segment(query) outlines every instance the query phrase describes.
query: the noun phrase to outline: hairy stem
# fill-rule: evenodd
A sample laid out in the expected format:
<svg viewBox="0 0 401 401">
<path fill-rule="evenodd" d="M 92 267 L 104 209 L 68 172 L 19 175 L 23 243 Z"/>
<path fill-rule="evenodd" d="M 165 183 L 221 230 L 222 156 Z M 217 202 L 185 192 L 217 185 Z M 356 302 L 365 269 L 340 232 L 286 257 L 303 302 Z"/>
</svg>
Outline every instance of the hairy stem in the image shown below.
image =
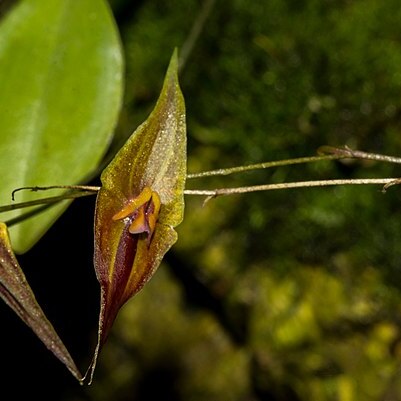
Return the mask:
<svg viewBox="0 0 401 401">
<path fill-rule="evenodd" d="M 347 156 L 333 154 L 329 155 L 322 155 L 309 157 L 305 157 L 266 162 L 261 163 L 242 166 L 237 166 L 223 169 L 219 169 L 189 174 L 187 175 L 187 179 L 190 179 L 206 177 L 224 175 L 228 175 L 247 171 L 277 167 L 289 165 L 293 165 L 298 164 L 315 162 L 329 160 L 336 160 L 345 158 L 349 156 Z"/>
<path fill-rule="evenodd" d="M 259 185 L 233 188 L 222 188 L 211 190 L 185 190 L 184 195 L 192 195 L 207 196 L 206 202 L 209 200 L 218 196 L 248 193 L 252 192 L 274 190 L 311 187 L 335 186 L 344 185 L 384 185 L 383 192 L 390 186 L 398 184 L 401 182 L 399 178 L 380 178 L 376 179 L 344 179 L 324 180 L 306 181 Z"/>
<path fill-rule="evenodd" d="M 323 146 L 318 149 L 319 156 L 305 157 L 253 164 L 244 166 L 239 166 L 222 169 L 219 169 L 197 173 L 188 174 L 186 179 L 190 179 L 231 174 L 254 170 L 270 168 L 288 165 L 292 165 L 316 162 L 329 160 L 350 159 L 372 160 L 397 164 L 401 164 L 401 158 L 385 155 L 365 152 L 357 150 L 353 150 L 347 147 L 341 148 L 337 148 L 329 146 Z"/>
</svg>

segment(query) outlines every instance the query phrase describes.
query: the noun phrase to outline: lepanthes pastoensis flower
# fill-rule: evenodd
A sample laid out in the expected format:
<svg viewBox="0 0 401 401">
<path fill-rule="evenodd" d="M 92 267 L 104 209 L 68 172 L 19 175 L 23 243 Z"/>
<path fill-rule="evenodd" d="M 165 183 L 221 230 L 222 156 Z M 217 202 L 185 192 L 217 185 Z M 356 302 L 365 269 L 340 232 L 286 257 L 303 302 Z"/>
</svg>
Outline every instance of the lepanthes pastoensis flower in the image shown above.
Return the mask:
<svg viewBox="0 0 401 401">
<path fill-rule="evenodd" d="M 101 305 L 99 323 L 98 343 L 91 368 L 92 377 L 98 353 L 105 341 L 109 331 L 121 306 L 141 289 L 155 272 L 165 254 L 177 240 L 177 234 L 174 228 L 183 220 L 184 204 L 184 190 L 186 174 L 186 130 L 184 101 L 178 82 L 178 66 L 177 53 L 174 52 L 168 68 L 160 96 L 154 109 L 146 121 L 139 126 L 101 175 L 102 186 L 97 196 L 95 218 L 95 239 L 94 262 L 96 273 L 101 289 Z"/>
</svg>

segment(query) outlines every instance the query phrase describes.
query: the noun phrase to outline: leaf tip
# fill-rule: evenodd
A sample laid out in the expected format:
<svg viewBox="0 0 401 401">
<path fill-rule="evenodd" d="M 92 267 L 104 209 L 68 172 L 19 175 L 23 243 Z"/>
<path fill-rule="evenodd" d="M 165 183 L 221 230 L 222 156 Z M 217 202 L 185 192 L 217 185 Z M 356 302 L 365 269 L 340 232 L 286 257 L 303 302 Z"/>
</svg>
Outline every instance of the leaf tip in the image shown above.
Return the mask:
<svg viewBox="0 0 401 401">
<path fill-rule="evenodd" d="M 167 70 L 166 77 L 173 78 L 173 79 L 178 81 L 178 70 L 179 66 L 178 49 L 176 46 L 173 51 L 172 55 L 170 59 L 169 65 Z"/>
</svg>

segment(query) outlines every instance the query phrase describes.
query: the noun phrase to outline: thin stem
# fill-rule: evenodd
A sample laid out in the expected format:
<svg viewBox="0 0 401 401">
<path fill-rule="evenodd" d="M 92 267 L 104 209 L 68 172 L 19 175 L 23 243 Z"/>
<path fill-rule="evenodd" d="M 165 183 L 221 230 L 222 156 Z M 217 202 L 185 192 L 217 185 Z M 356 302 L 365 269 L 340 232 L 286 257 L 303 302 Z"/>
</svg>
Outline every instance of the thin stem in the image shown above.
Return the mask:
<svg viewBox="0 0 401 401">
<path fill-rule="evenodd" d="M 386 162 L 397 164 L 401 164 L 401 158 L 398 157 L 385 155 L 366 152 L 361 151 L 357 150 L 353 150 L 347 147 L 342 148 L 338 148 L 329 146 L 323 146 L 318 149 L 318 154 L 328 154 L 342 156 L 344 158 L 359 159 L 372 160 Z"/>
<path fill-rule="evenodd" d="M 8 227 L 18 224 L 42 212 L 55 205 L 55 203 L 50 203 L 48 204 L 44 204 L 40 206 L 33 208 L 26 212 L 19 215 L 18 216 L 5 221 L 4 222 L 7 226 Z"/>
<path fill-rule="evenodd" d="M 271 184 L 260 185 L 231 188 L 223 188 L 211 190 L 185 190 L 184 195 L 193 195 L 208 196 L 210 199 L 218 196 L 227 195 L 240 194 L 261 191 L 275 190 L 296 188 L 309 187 L 337 186 L 340 185 L 368 185 L 372 184 L 379 185 L 385 185 L 385 190 L 389 185 L 394 185 L 401 182 L 399 178 L 380 178 L 376 179 L 344 179 L 324 180 L 308 181 L 294 182 Z"/>
<path fill-rule="evenodd" d="M 228 175 L 247 171 L 277 167 L 281 166 L 315 162 L 327 160 L 352 159 L 374 160 L 377 161 L 401 164 L 401 158 L 385 155 L 370 153 L 357 150 L 353 150 L 347 147 L 343 148 L 337 148 L 329 146 L 323 146 L 318 149 L 319 156 L 305 157 L 290 159 L 254 164 L 214 170 L 197 173 L 188 174 L 186 179 L 190 179 L 206 177 L 222 175 Z"/>
<path fill-rule="evenodd" d="M 202 8 L 195 21 L 187 38 L 182 46 L 180 54 L 179 67 L 179 71 L 182 72 L 187 62 L 189 57 L 192 52 L 196 42 L 198 39 L 202 31 L 206 21 L 216 1 L 217 0 L 204 0 Z"/>
<path fill-rule="evenodd" d="M 15 193 L 25 190 L 29 190 L 33 192 L 50 190 L 55 189 L 65 189 L 82 191 L 87 192 L 92 192 L 97 193 L 100 189 L 101 188 L 96 186 L 78 185 L 53 185 L 51 186 L 31 186 L 21 187 L 16 189 L 12 191 L 12 200 L 14 201 L 15 197 Z"/>
<path fill-rule="evenodd" d="M 186 179 L 190 179 L 206 177 L 222 175 L 228 175 L 253 170 L 270 168 L 288 165 L 293 165 L 298 164 L 315 162 L 329 160 L 336 160 L 346 158 L 350 156 L 331 154 L 329 155 L 324 155 L 305 157 L 266 162 L 261 163 L 242 166 L 239 166 L 222 169 L 213 170 L 197 173 L 188 174 Z"/>
<path fill-rule="evenodd" d="M 84 191 L 82 192 L 76 192 L 66 193 L 62 195 L 51 197 L 38 199 L 30 201 L 0 206 L 0 213 L 23 208 L 40 205 L 56 203 L 68 199 L 73 199 L 96 194 L 96 192 L 92 191 Z"/>
<path fill-rule="evenodd" d="M 189 190 L 184 190 L 184 195 L 189 195 L 206 196 L 210 198 L 226 195 L 240 194 L 261 191 L 275 190 L 308 187 L 320 187 L 327 186 L 350 185 L 383 185 L 383 192 L 391 186 L 401 184 L 401 178 L 380 178 L 376 179 L 345 179 L 323 180 L 268 184 L 231 188 L 221 188 L 210 190 L 199 190 L 195 189 Z M 67 193 L 63 195 L 45 198 L 24 202 L 0 206 L 0 213 L 18 209 L 40 205 L 51 204 L 59 202 L 68 199 L 73 199 L 96 194 L 100 187 L 92 187 L 89 191 Z"/>
</svg>

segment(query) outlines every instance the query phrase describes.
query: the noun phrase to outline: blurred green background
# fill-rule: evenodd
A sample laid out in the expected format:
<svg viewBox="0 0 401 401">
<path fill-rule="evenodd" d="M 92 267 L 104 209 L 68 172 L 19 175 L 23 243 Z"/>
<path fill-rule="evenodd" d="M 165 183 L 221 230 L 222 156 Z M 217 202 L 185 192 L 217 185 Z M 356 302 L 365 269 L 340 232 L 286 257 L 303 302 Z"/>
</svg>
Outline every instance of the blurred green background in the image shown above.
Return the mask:
<svg viewBox="0 0 401 401">
<path fill-rule="evenodd" d="M 187 196 L 185 220 L 178 229 L 179 240 L 147 287 L 123 308 L 101 357 L 93 386 L 81 389 L 70 383 L 55 385 L 58 399 L 79 401 L 178 400 L 256 401 L 261 400 L 290 401 L 401 401 L 401 235 L 400 188 L 394 187 L 382 195 L 380 188 L 359 186 L 266 192 L 217 198 L 202 208 L 203 199 Z M 187 108 L 189 172 L 314 154 L 320 145 L 348 146 L 371 152 L 401 155 L 401 8 L 398 0 L 254 0 L 216 0 L 180 77 Z M 182 47 L 207 1 L 183 0 L 128 1 L 110 0 L 121 34 L 126 58 L 126 81 L 124 105 L 114 143 L 113 150 L 146 118 L 157 98 L 172 48 Z M 281 168 L 227 177 L 188 181 L 188 188 L 212 188 L 288 181 L 336 178 L 390 177 L 400 175 L 398 166 L 368 162 L 323 162 L 311 165 Z M 81 365 L 88 361 L 96 330 L 97 289 L 90 258 L 68 233 L 78 224 L 86 239 L 86 246 L 91 253 L 91 211 L 94 200 L 83 200 L 84 207 L 73 206 L 51 232 L 73 254 L 88 286 L 84 291 L 96 297 L 82 307 L 92 316 L 82 330 Z M 35 250 L 24 256 L 26 263 L 43 252 Z M 44 238 L 38 249 L 48 249 L 51 239 Z M 77 318 L 70 310 L 72 323 Z"/>
</svg>

